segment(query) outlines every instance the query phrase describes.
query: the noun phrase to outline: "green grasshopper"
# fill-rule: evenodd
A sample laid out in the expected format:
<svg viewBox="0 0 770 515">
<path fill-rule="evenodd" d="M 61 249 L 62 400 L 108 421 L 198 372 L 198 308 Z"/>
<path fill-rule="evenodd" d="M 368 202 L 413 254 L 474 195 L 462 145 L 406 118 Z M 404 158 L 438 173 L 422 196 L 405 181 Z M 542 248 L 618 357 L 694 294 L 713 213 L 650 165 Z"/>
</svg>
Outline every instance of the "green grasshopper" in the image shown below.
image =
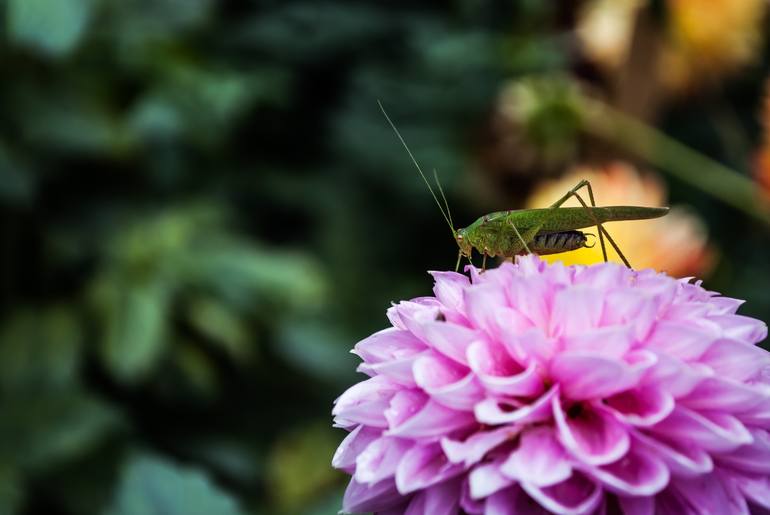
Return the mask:
<svg viewBox="0 0 770 515">
<path fill-rule="evenodd" d="M 587 234 L 579 230 L 596 225 L 604 261 L 608 261 L 604 237 L 608 240 L 625 265 L 632 268 L 628 261 L 603 225 L 605 222 L 651 219 L 666 215 L 670 209 L 665 207 L 613 206 L 597 207 L 591 185 L 587 180 L 582 180 L 557 201 L 547 208 L 499 211 L 484 215 L 467 227 L 455 229 L 447 201 L 435 170 L 434 179 L 444 203 L 443 207 L 409 147 L 379 101 L 379 107 L 423 179 L 450 228 L 459 248 L 456 270 L 464 256 L 471 262 L 473 248 L 483 255 L 482 269 L 486 268 L 487 257 L 501 256 L 508 259 L 523 253 L 533 253 L 541 255 L 565 252 L 593 246 L 587 244 Z M 560 207 L 571 197 L 575 197 L 583 207 Z M 578 191 L 586 187 L 591 205 L 589 207 Z"/>
</svg>

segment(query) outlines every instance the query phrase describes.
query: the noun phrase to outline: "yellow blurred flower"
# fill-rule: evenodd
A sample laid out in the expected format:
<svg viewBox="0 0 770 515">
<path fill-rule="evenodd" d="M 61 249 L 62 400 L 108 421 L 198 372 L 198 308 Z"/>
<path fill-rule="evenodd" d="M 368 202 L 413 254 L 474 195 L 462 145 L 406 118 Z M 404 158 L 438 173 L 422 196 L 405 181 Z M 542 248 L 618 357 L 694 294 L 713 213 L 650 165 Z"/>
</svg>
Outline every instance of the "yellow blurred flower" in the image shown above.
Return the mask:
<svg viewBox="0 0 770 515">
<path fill-rule="evenodd" d="M 604 225 L 635 269 L 652 268 L 678 277 L 691 276 L 702 276 L 708 273 L 714 263 L 714 251 L 708 246 L 705 227 L 697 217 L 681 208 L 673 208 L 667 216 L 655 220 L 627 222 L 612 222 Z M 662 183 L 651 175 L 642 176 L 632 166 L 622 163 L 614 163 L 601 170 L 579 166 L 557 181 L 545 181 L 537 187 L 527 201 L 527 208 L 548 206 L 560 197 L 582 178 L 591 181 L 597 205 L 620 205 L 663 206 L 666 201 L 666 192 Z M 602 261 L 602 254 L 598 241 L 594 247 L 571 252 L 543 257 L 549 261 L 561 261 L 567 264 L 590 264 Z M 608 256 L 610 260 L 620 262 L 612 247 L 607 243 Z M 581 206 L 575 198 L 568 200 L 565 206 Z M 587 195 L 582 195 L 587 202 Z"/>
<path fill-rule="evenodd" d="M 668 86 L 679 90 L 690 87 L 703 80 L 713 80 L 731 72 L 740 67 L 750 63 L 757 57 L 761 42 L 761 30 L 767 2 L 763 0 L 667 0 L 669 25 L 669 43 L 665 49 L 660 63 L 662 79 Z"/>
</svg>

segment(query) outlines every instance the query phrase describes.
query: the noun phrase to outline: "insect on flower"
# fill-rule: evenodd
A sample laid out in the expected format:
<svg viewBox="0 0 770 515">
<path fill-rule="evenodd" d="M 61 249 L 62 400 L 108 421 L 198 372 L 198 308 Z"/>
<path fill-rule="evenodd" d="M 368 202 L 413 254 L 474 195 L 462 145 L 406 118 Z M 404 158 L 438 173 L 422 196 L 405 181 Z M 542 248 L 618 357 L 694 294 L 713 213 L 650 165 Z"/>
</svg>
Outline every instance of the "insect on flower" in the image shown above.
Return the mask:
<svg viewBox="0 0 770 515">
<path fill-rule="evenodd" d="M 587 247 L 588 235 L 580 230 L 588 227 L 596 226 L 604 260 L 608 261 L 604 238 L 606 237 L 624 264 L 631 269 L 630 264 L 603 225 L 605 222 L 650 219 L 666 215 L 670 209 L 666 207 L 615 206 L 597 207 L 591 185 L 587 180 L 582 180 L 548 208 L 509 210 L 490 213 L 479 218 L 467 227 L 455 229 L 447 201 L 434 169 L 434 178 L 443 202 L 443 206 L 402 136 L 380 102 L 378 101 L 381 110 L 427 186 L 448 225 L 459 248 L 456 271 L 463 256 L 470 261 L 474 248 L 483 255 L 482 269 L 486 268 L 486 258 L 498 256 L 509 258 L 525 253 L 542 255 L 560 253 Z M 571 197 L 575 197 L 583 207 L 560 207 Z M 579 192 L 583 187 L 587 190 L 590 206 L 585 201 Z"/>
</svg>

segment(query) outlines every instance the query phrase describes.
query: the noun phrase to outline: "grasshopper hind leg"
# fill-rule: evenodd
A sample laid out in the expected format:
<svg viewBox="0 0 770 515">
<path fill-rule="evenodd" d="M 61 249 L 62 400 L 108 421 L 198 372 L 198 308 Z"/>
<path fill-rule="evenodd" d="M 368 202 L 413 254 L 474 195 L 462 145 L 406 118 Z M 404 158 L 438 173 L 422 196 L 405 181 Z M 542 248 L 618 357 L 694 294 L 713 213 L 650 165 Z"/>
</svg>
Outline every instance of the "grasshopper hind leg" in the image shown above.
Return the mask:
<svg viewBox="0 0 770 515">
<path fill-rule="evenodd" d="M 606 262 L 608 261 L 607 256 L 606 247 L 604 241 L 604 236 L 606 236 L 611 245 L 625 265 L 629 268 L 632 268 L 629 262 L 604 226 L 595 219 L 596 225 L 604 260 Z M 587 180 L 585 184 L 589 192 L 589 196 L 592 207 L 596 206 L 591 187 Z M 580 202 L 583 207 L 588 208 L 588 206 L 581 196 L 576 191 L 572 191 L 572 195 Z"/>
</svg>

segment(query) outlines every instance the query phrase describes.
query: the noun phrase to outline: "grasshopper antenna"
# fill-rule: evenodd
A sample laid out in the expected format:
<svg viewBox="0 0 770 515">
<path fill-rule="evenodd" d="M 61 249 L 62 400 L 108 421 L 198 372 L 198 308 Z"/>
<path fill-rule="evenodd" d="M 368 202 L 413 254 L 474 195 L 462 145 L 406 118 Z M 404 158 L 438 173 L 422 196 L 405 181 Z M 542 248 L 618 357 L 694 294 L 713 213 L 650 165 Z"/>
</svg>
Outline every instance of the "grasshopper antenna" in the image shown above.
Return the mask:
<svg viewBox="0 0 770 515">
<path fill-rule="evenodd" d="M 453 229 L 454 233 L 454 226 L 452 217 L 450 209 L 447 200 L 440 182 L 438 176 L 436 169 L 434 167 L 433 172 L 434 180 L 438 189 L 444 204 L 445 209 L 449 220 L 450 225 Z"/>
<path fill-rule="evenodd" d="M 444 210 L 438 198 L 426 177 L 416 159 L 399 131 L 389 116 L 380 100 L 376 100 L 385 118 L 395 133 L 397 137 L 407 152 L 411 160 L 428 188 L 444 218 L 450 227 L 453 237 L 456 233 L 451 218 L 448 214 L 448 204 L 447 207 L 447 211 Z M 447 203 L 440 186 L 437 181 L 440 190 L 445 203 Z"/>
</svg>

